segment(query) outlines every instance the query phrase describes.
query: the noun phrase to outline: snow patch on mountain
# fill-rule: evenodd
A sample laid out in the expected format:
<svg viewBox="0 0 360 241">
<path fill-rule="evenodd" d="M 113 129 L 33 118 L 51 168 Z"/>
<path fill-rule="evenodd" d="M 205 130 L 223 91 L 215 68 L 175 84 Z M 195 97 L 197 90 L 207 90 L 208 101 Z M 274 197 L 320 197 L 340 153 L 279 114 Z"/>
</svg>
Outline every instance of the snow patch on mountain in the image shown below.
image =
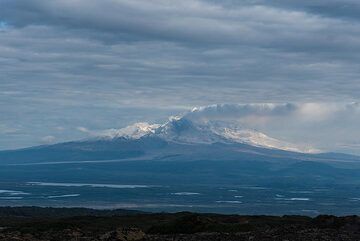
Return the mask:
<svg viewBox="0 0 360 241">
<path fill-rule="evenodd" d="M 101 137 L 106 138 L 112 139 L 115 138 L 121 138 L 119 137 L 130 139 L 139 139 L 145 135 L 154 134 L 157 128 L 161 127 L 160 126 L 159 124 L 151 124 L 144 122 L 139 122 L 141 123 L 136 123 L 127 127 L 119 129 L 111 129 L 103 131 L 100 135 Z"/>
<path fill-rule="evenodd" d="M 254 146 L 263 147 L 274 149 L 278 149 L 290 151 L 299 152 L 309 153 L 316 152 L 316 150 L 309 148 L 299 147 L 289 143 L 284 142 L 274 138 L 268 136 L 263 133 L 252 130 L 234 130 L 226 128 L 222 134 L 226 138 L 232 140 L 235 142 L 247 144 Z"/>
<path fill-rule="evenodd" d="M 201 144 L 224 143 L 237 143 L 246 144 L 259 147 L 307 153 L 315 153 L 320 151 L 307 147 L 301 147 L 270 137 L 263 133 L 255 130 L 244 127 L 235 120 L 214 118 L 216 112 L 220 113 L 224 112 L 224 108 L 228 111 L 230 107 L 228 106 L 223 107 L 220 105 L 201 109 L 197 108 L 181 116 L 172 116 L 165 124 L 150 124 L 145 122 L 137 123 L 121 129 L 110 129 L 103 133 L 103 136 L 109 138 L 116 138 L 139 139 L 148 136 L 155 136 L 167 141 L 188 144 Z M 263 106 L 260 108 L 272 109 L 272 106 Z M 202 118 L 201 111 L 206 111 L 206 115 Z M 212 114 L 209 116 L 209 108 Z M 289 108 L 287 105 L 283 108 Z M 193 117 L 196 113 L 196 118 Z"/>
<path fill-rule="evenodd" d="M 171 117 L 168 122 L 158 128 L 155 134 L 165 140 L 170 141 L 181 143 L 196 144 L 209 144 L 217 142 L 222 142 L 227 141 L 218 135 L 210 130 L 207 125 L 200 125 L 186 118 L 182 117 Z"/>
</svg>

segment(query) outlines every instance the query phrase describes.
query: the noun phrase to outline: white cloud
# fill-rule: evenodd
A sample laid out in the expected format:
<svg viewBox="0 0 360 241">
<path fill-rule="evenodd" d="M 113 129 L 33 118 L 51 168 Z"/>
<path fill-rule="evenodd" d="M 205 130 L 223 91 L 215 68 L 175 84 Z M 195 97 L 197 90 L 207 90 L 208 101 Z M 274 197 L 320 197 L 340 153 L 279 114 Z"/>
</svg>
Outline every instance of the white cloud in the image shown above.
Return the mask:
<svg viewBox="0 0 360 241">
<path fill-rule="evenodd" d="M 54 128 L 58 131 L 64 131 L 66 128 L 62 126 L 57 126 Z"/>
<path fill-rule="evenodd" d="M 184 115 L 188 118 L 191 119 L 207 120 L 205 119 L 232 119 L 230 120 L 238 119 L 238 120 L 252 116 L 259 118 L 263 117 L 274 118 L 282 117 L 285 118 L 295 118 L 301 121 L 310 122 L 330 120 L 334 118 L 346 118 L 350 115 L 359 114 L 360 108 L 360 104 L 356 102 L 350 103 L 324 103 L 309 102 L 307 103 L 264 103 L 242 104 L 219 104 L 201 107 L 196 107 Z"/>
<path fill-rule="evenodd" d="M 279 139 L 305 146 L 312 146 L 318 149 L 330 151 L 342 151 L 347 152 L 360 153 L 355 147 L 354 143 L 358 143 L 358 136 L 360 136 L 360 129 L 357 127 L 360 122 L 360 105 L 357 103 L 292 103 L 276 104 L 272 103 L 256 104 L 240 104 L 236 105 L 232 104 L 217 105 L 195 108 L 190 112 L 184 115 L 185 117 L 195 121 L 199 121 L 203 122 L 216 120 L 232 122 L 236 122 L 244 127 L 258 130 Z"/>
<path fill-rule="evenodd" d="M 85 127 L 79 126 L 81 127 L 77 127 L 76 129 L 81 132 L 90 134 L 92 132 L 90 130 Z"/>
<path fill-rule="evenodd" d="M 0 123 L 0 134 L 10 134 L 8 135 L 19 133 L 17 132 L 21 131 L 21 129 L 13 127 L 11 127 L 5 124 Z"/>
<path fill-rule="evenodd" d="M 49 135 L 47 136 L 45 136 L 41 138 L 41 141 L 45 144 L 51 144 L 55 142 L 56 138 L 56 137 Z"/>
<path fill-rule="evenodd" d="M 219 104 L 202 107 L 195 107 L 192 111 L 187 114 L 187 118 L 195 119 L 208 118 L 224 118 L 222 119 L 230 118 L 232 119 L 237 118 L 241 118 L 247 116 L 254 116 L 252 115 L 261 116 L 269 116 L 288 115 L 292 113 L 298 109 L 298 105 L 290 103 L 279 104 L 273 103 L 257 103 L 255 104 Z"/>
</svg>

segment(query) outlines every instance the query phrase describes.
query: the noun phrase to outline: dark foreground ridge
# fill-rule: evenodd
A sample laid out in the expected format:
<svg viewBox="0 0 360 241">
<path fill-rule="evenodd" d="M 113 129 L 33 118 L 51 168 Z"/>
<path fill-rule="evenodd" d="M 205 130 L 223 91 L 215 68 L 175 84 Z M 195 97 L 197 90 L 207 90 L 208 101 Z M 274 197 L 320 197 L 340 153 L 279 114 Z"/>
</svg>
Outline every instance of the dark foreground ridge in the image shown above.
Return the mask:
<svg viewBox="0 0 360 241">
<path fill-rule="evenodd" d="M 134 211 L 120 210 L 105 211 L 79 208 L 50 208 L 28 207 L 2 207 L 0 211 L 0 240 L 13 241 L 17 240 L 36 241 L 56 241 L 60 240 L 75 241 L 110 241 L 114 240 L 129 241 L 142 240 L 213 241 L 232 241 L 236 240 L 243 241 L 279 241 L 298 241 L 310 241 L 314 240 L 319 241 L 345 241 L 349 240 L 360 241 L 360 218 L 356 216 L 337 217 L 324 215 L 313 218 L 302 216 L 251 216 L 208 214 L 203 214 L 184 212 L 171 214 L 167 213 L 146 213 Z"/>
</svg>

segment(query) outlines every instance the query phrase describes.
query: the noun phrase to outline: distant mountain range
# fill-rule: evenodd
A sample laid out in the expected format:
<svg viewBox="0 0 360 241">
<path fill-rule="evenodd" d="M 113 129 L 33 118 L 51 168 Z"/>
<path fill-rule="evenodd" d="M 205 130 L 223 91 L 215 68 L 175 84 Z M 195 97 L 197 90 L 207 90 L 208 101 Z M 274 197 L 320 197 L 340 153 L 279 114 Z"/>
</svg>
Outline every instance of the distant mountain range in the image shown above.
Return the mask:
<svg viewBox="0 0 360 241">
<path fill-rule="evenodd" d="M 160 124 L 137 123 L 121 129 L 112 129 L 96 133 L 96 137 L 90 139 L 28 148 L 23 149 L 0 152 L 0 163 L 13 165 L 37 163 L 102 161 L 119 160 L 172 160 L 183 161 L 206 160 L 243 160 L 247 161 L 264 160 L 268 162 L 287 163 L 293 163 L 299 161 L 311 161 L 336 164 L 349 165 L 360 163 L 360 157 L 351 155 L 336 153 L 322 153 L 312 147 L 301 147 L 275 139 L 255 130 L 244 128 L 235 121 L 229 121 L 195 118 L 191 116 L 199 110 L 196 109 L 182 116 L 170 117 L 166 123 Z"/>
</svg>

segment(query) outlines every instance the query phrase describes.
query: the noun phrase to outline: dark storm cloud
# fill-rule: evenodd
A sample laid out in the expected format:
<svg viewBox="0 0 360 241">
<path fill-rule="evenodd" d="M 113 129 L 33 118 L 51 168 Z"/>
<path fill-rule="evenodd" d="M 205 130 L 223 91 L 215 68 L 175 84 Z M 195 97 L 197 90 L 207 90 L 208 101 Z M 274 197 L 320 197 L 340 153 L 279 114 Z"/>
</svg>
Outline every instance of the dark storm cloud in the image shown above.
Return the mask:
<svg viewBox="0 0 360 241">
<path fill-rule="evenodd" d="M 91 0 L 82 0 L 78 1 L 62 0 L 47 1 L 39 0 L 26 1 L 14 0 L 3 0 L 0 14 L 5 21 L 14 26 L 43 25 L 63 26 L 68 29 L 75 29 L 86 30 L 90 36 L 116 41 L 125 40 L 143 40 L 150 39 L 180 42 L 191 44 L 222 44 L 247 45 L 270 48 L 277 48 L 304 51 L 325 51 L 329 48 L 348 50 L 358 49 L 360 45 L 358 38 L 360 34 L 359 25 L 339 19 L 318 15 L 314 13 L 304 11 L 311 6 L 319 6 L 305 1 L 302 5 L 276 1 L 271 4 L 259 1 L 251 4 L 234 3 L 230 5 L 193 0 L 173 1 L 156 0 L 152 1 L 106 0 L 101 1 Z M 338 2 L 333 2 L 334 7 L 330 9 L 336 9 Z M 293 8 L 282 8 L 287 6 Z"/>
<path fill-rule="evenodd" d="M 0 0 L 0 149 L 36 144 L 51 140 L 59 141 L 82 137 L 74 128 L 84 126 L 91 129 L 103 129 L 123 126 L 134 121 L 162 120 L 169 115 L 194 107 L 217 103 L 259 103 L 349 102 L 358 101 L 360 69 L 358 52 L 360 48 L 360 22 L 355 12 L 359 7 L 358 1 L 322 1 L 318 0 L 292 1 L 279 0 L 269 1 L 256 0 L 240 1 L 206 1 L 190 0 L 178 1 L 156 0 L 76 0 Z"/>
</svg>

